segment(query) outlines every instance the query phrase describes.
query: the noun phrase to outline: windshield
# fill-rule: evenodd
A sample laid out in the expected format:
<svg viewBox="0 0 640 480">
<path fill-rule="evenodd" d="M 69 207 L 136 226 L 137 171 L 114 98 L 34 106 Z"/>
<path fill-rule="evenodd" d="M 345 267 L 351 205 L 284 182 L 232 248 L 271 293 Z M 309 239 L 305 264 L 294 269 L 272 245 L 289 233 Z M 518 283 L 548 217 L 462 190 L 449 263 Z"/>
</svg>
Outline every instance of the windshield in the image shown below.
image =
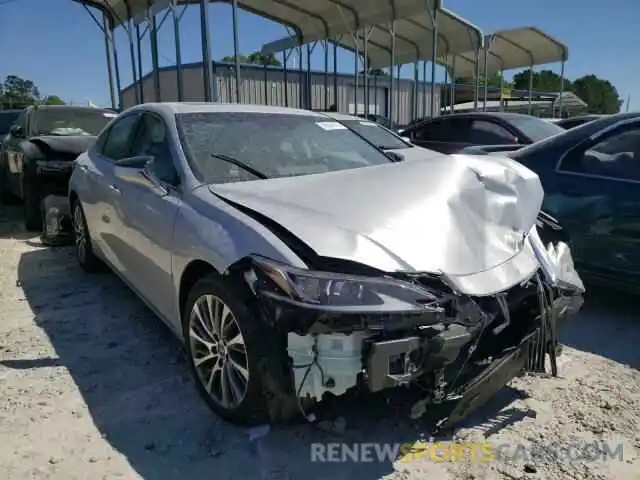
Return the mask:
<svg viewBox="0 0 640 480">
<path fill-rule="evenodd" d="M 380 148 L 389 150 L 409 148 L 413 146 L 405 142 L 396 135 L 378 124 L 370 121 L 360 120 L 345 120 L 340 122 L 342 123 L 363 137 L 368 141 Z"/>
<path fill-rule="evenodd" d="M 45 109 L 39 110 L 37 116 L 36 135 L 59 135 L 63 136 L 80 135 L 92 135 L 97 136 L 100 132 L 117 114 L 108 110 L 96 109 L 70 109 L 58 108 L 47 110 Z"/>
<path fill-rule="evenodd" d="M 390 159 L 340 123 L 319 116 L 291 114 L 236 112 L 177 113 L 176 119 L 182 145 L 195 174 L 205 183 L 229 183 L 267 178 L 285 177 L 329 172 L 389 163 Z"/>
<path fill-rule="evenodd" d="M 565 131 L 563 128 L 549 121 L 536 117 L 523 115 L 510 117 L 508 120 L 511 124 L 534 142 L 536 142 L 549 137 Z"/>
<path fill-rule="evenodd" d="M 9 133 L 11 127 L 21 112 L 19 111 L 4 112 L 0 111 L 0 136 L 3 136 Z"/>
</svg>

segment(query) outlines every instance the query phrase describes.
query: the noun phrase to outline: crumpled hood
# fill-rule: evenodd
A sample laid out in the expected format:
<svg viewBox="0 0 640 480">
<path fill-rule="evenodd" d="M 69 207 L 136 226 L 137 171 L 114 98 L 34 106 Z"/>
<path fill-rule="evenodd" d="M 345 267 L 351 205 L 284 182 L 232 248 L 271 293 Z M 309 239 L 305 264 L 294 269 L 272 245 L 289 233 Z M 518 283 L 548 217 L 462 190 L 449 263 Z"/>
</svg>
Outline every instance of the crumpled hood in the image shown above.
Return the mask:
<svg viewBox="0 0 640 480">
<path fill-rule="evenodd" d="M 423 271 L 455 276 L 478 274 L 507 262 L 528 246 L 525 237 L 535 223 L 544 195 L 538 175 L 508 158 L 434 154 L 422 161 L 412 161 L 320 174 L 209 186 L 211 191 L 221 197 L 267 216 L 297 236 L 319 255 L 352 260 L 386 271 Z M 525 269 L 531 274 L 530 261 Z"/>
<path fill-rule="evenodd" d="M 61 136 L 41 135 L 42 136 L 31 137 L 29 141 L 36 144 L 43 144 L 52 152 L 70 155 L 79 155 L 88 150 L 89 147 L 95 142 L 97 137 L 86 135 Z"/>
</svg>

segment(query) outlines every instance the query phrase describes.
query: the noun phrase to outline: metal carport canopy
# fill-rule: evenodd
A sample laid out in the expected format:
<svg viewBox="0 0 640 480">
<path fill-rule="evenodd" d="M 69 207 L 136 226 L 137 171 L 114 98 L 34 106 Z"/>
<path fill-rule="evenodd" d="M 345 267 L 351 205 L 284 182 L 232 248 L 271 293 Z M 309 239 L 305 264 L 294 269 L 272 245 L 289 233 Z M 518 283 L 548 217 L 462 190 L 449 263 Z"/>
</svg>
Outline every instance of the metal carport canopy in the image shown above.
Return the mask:
<svg viewBox="0 0 640 480">
<path fill-rule="evenodd" d="M 424 10 L 431 4 L 440 7 L 440 0 L 238 0 L 237 4 L 242 9 L 290 27 L 295 31 L 298 37 L 297 44 L 326 39 L 357 30 L 366 26 L 390 21 L 394 17 L 407 17 Z M 161 9 L 173 2 L 177 5 L 200 4 L 202 0 L 73 0 L 100 9 L 112 17 L 114 27 L 124 23 L 129 19 L 143 16 L 149 8 Z M 211 0 L 211 3 L 231 3 L 231 0 Z"/>
<path fill-rule="evenodd" d="M 506 70 L 524 68 L 551 63 L 567 61 L 569 53 L 566 45 L 535 27 L 523 27 L 519 28 L 499 31 L 488 35 L 485 41 L 485 45 L 488 49 L 487 62 L 487 74 L 491 75 Z M 472 77 L 474 73 L 475 51 L 469 51 L 456 55 L 455 62 L 455 74 L 459 77 Z M 441 58 L 442 63 L 453 69 L 454 60 L 451 56 L 445 63 L 445 58 Z M 483 63 L 484 57 L 479 62 Z"/>
<path fill-rule="evenodd" d="M 421 60 L 431 60 L 432 56 L 434 22 L 431 15 L 434 8 L 438 6 L 421 0 L 413 3 L 412 8 L 407 1 L 406 9 L 397 9 L 394 23 L 395 39 L 394 64 L 400 65 Z M 352 35 L 342 35 L 340 39 L 332 38 L 338 45 L 349 50 L 363 52 L 364 37 L 367 37 L 367 56 L 369 60 L 369 68 L 379 68 L 388 67 L 391 63 L 392 28 L 391 23 L 394 17 L 390 15 L 376 23 L 362 24 L 357 39 Z M 444 8 L 439 8 L 438 13 L 438 51 L 447 54 L 460 53 L 480 49 L 483 41 L 483 33 L 479 28 Z M 262 47 L 262 53 L 275 53 L 300 45 L 296 38 L 284 38 L 267 44 Z M 305 36 L 300 43 L 306 43 L 316 40 L 326 39 L 327 37 L 310 38 Z"/>
</svg>

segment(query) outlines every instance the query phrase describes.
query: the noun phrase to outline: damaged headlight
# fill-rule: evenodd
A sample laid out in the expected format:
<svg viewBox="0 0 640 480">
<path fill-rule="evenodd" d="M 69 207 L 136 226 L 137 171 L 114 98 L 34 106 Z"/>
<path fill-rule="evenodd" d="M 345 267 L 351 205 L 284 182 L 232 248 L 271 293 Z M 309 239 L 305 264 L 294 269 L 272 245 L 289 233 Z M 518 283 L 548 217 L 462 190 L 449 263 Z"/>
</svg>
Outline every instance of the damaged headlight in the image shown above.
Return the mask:
<svg viewBox="0 0 640 480">
<path fill-rule="evenodd" d="M 332 307 L 353 312 L 367 311 L 412 312 L 418 313 L 438 309 L 438 298 L 435 293 L 418 285 L 387 277 L 371 277 L 301 269 L 259 257 L 254 259 L 257 288 L 260 292 L 272 297 L 277 297 L 294 302 L 331 309 Z"/>
</svg>

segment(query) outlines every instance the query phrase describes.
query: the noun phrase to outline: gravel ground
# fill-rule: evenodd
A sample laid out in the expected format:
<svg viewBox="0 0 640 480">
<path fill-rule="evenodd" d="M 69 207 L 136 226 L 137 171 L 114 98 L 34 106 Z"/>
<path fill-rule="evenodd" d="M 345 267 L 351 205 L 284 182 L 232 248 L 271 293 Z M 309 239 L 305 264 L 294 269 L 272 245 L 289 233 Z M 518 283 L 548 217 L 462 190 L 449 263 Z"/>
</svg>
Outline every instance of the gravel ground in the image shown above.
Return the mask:
<svg viewBox="0 0 640 480">
<path fill-rule="evenodd" d="M 0 224 L 0 474 L 1 480 L 50 479 L 272 479 L 427 479 L 640 479 L 640 321 L 634 314 L 634 298 L 591 293 L 582 312 L 565 329 L 562 338 L 567 347 L 560 361 L 560 378 L 523 377 L 515 380 L 457 431 L 452 441 L 511 445 L 504 458 L 491 462 L 434 462 L 429 455 L 408 461 L 325 463 L 311 462 L 311 442 L 384 442 L 397 443 L 425 441 L 423 425 L 407 418 L 407 412 L 372 400 L 361 403 L 347 401 L 336 406 L 336 414 L 346 420 L 346 427 L 324 431 L 312 424 L 273 429 L 264 436 L 224 424 L 206 409 L 193 387 L 177 341 L 112 273 L 88 277 L 77 268 L 71 248 L 43 248 L 38 239 L 21 232 L 15 210 L 5 206 Z M 563 443 L 604 441 L 613 449 L 621 445 L 624 459 L 571 461 L 565 453 L 556 459 L 540 450 L 556 442 Z M 436 438 L 446 444 L 451 438 Z"/>
</svg>

